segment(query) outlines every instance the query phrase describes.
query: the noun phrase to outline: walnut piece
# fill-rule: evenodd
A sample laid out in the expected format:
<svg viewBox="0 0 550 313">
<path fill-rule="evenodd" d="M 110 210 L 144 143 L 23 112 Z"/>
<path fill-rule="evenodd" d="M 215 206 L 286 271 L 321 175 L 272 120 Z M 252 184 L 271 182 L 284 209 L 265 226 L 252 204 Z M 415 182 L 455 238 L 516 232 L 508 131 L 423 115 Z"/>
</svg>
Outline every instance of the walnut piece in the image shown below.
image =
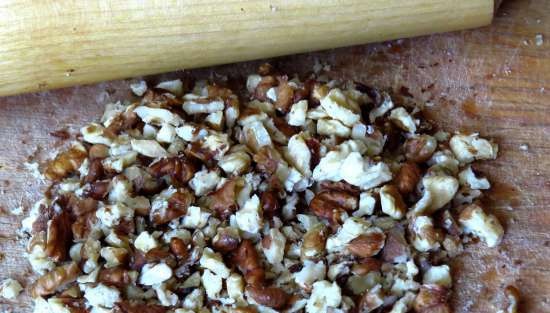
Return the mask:
<svg viewBox="0 0 550 313">
<path fill-rule="evenodd" d="M 78 276 L 81 272 L 80 268 L 78 266 L 74 261 L 65 265 L 56 268 L 39 278 L 37 280 L 32 286 L 30 292 L 33 297 L 37 297 L 50 295 L 54 293 L 59 289 L 66 285 L 75 281 Z"/>
</svg>

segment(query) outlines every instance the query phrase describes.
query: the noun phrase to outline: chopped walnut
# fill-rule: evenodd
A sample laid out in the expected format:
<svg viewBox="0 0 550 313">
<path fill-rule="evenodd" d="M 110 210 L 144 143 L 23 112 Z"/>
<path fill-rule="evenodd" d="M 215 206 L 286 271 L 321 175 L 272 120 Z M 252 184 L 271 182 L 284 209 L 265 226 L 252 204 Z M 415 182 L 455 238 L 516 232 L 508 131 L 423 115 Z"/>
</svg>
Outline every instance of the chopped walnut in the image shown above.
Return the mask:
<svg viewBox="0 0 550 313">
<path fill-rule="evenodd" d="M 497 218 L 491 214 L 486 214 L 480 206 L 476 204 L 472 204 L 462 209 L 459 218 L 459 223 L 464 227 L 464 231 L 480 238 L 490 247 L 494 247 L 499 244 L 502 239 L 504 232 L 503 228 Z"/>
<path fill-rule="evenodd" d="M 53 180 L 60 180 L 66 177 L 76 171 L 81 165 L 84 160 L 87 156 L 87 152 L 83 145 L 79 144 L 76 144 L 68 150 L 62 153 L 58 154 L 54 160 L 50 162 L 45 170 L 44 174 L 46 178 Z"/>
<path fill-rule="evenodd" d="M 193 313 L 218 312 L 241 313 L 285 313 L 450 312 L 449 295 L 453 287 L 450 267 L 445 262 L 461 253 L 469 236 L 478 237 L 492 248 L 502 240 L 504 230 L 494 215 L 486 214 L 477 201 L 492 187 L 487 179 L 476 174 L 474 161 L 496 158 L 498 146 L 476 134 L 466 135 L 433 130 L 429 122 L 422 119 L 422 106 L 408 100 L 393 102 L 390 94 L 356 82 L 333 80 L 317 71 L 304 81 L 283 74 L 266 63 L 240 87 L 227 77 L 215 74 L 211 80 L 176 79 L 149 86 L 144 81 L 129 86 L 139 99 L 109 103 L 97 121 L 82 127 L 74 145 L 46 165 L 45 176 L 53 183 L 22 223 L 23 232 L 31 236 L 27 246 L 28 258 L 33 271 L 41 275 L 30 288 L 37 312 L 84 313 Z M 517 312 L 518 295 L 514 288 L 507 287 L 504 311 Z M 4 297 L 13 298 L 21 291 L 17 282 L 7 279 L 0 288 Z"/>
<path fill-rule="evenodd" d="M 56 268 L 44 275 L 37 279 L 37 281 L 32 285 L 31 290 L 31 296 L 36 297 L 50 295 L 54 293 L 61 288 L 66 285 L 70 283 L 75 281 L 81 271 L 77 264 L 73 262 L 64 265 Z"/>
</svg>

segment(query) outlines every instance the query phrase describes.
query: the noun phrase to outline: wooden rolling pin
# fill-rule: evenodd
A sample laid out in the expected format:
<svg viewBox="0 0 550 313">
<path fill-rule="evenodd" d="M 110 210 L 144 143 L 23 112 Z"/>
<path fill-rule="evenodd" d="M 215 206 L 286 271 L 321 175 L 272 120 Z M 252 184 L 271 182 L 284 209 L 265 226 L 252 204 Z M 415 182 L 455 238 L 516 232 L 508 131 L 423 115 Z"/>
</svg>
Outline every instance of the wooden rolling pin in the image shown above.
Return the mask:
<svg viewBox="0 0 550 313">
<path fill-rule="evenodd" d="M 0 6 L 0 95 L 6 95 L 170 71 L 358 44 L 482 26 L 491 23 L 494 9 L 494 0 L 245 0 L 18 0 L 3 0 Z"/>
</svg>

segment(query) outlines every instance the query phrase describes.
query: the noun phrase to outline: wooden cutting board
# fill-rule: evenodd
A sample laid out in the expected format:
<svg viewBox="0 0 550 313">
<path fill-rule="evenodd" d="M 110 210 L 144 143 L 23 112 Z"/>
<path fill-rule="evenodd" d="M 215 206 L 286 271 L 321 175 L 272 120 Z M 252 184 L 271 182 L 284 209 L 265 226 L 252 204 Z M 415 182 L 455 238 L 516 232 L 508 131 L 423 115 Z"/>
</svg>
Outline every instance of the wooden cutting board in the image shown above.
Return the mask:
<svg viewBox="0 0 550 313">
<path fill-rule="evenodd" d="M 348 48 L 276 59 L 272 62 L 287 72 L 303 73 L 310 71 L 316 60 L 331 65 L 331 76 L 351 78 L 379 87 L 391 88 L 403 94 L 409 93 L 419 100 L 432 103 L 427 112 L 445 130 L 479 131 L 482 135 L 494 138 L 500 145 L 499 159 L 479 165 L 479 169 L 490 178 L 493 187 L 485 201 L 506 227 L 507 231 L 504 241 L 498 248 L 488 249 L 482 245 L 469 246 L 465 253 L 452 264 L 455 279 L 453 301 L 457 313 L 476 312 L 496 312 L 502 306 L 502 289 L 508 284 L 515 284 L 522 293 L 522 312 L 550 312 L 550 178 L 550 0 L 519 0 L 505 2 L 492 26 L 477 30 Z M 74 136 L 79 127 L 100 115 L 105 103 L 131 97 L 128 88 L 130 79 L 88 86 L 0 99 L 0 207 L 4 208 L 0 220 L 0 250 L 2 254 L 0 278 L 17 277 L 25 286 L 30 280 L 30 268 L 25 260 L 23 242 L 18 236 L 19 223 L 23 216 L 9 214 L 11 209 L 22 206 L 26 212 L 44 187 L 32 174 L 25 162 L 41 162 L 66 142 L 50 134 L 66 128 Z M 185 75 L 207 78 L 216 73 L 237 77 L 255 70 L 259 61 L 146 78 L 152 81 Z M 28 296 L 23 294 L 15 301 L 0 300 L 0 312 L 32 312 Z M 536 44 L 536 34 L 542 34 L 544 42 Z"/>
</svg>

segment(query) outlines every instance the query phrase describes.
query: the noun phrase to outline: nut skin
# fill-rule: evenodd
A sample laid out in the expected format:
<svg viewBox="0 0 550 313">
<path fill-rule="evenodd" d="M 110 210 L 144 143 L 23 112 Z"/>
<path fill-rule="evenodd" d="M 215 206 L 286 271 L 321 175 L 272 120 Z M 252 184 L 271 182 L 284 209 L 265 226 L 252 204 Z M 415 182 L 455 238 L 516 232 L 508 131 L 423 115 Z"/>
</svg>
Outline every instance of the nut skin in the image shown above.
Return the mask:
<svg viewBox="0 0 550 313">
<path fill-rule="evenodd" d="M 174 237 L 170 239 L 170 251 L 179 259 L 184 259 L 188 257 L 189 253 L 188 248 L 184 241 L 182 239 L 175 237 Z"/>
<path fill-rule="evenodd" d="M 250 240 L 246 239 L 247 240 L 243 240 L 233 255 L 233 261 L 244 276 L 245 280 L 248 284 L 253 286 L 262 284 L 264 280 L 264 270 L 261 265 L 258 253 L 255 248 L 253 244 Z"/>
<path fill-rule="evenodd" d="M 88 153 L 90 160 L 101 159 L 105 158 L 109 156 L 109 147 L 105 145 L 101 144 L 93 144 L 89 149 Z"/>
<path fill-rule="evenodd" d="M 262 305 L 270 307 L 274 309 L 281 309 L 285 307 L 291 297 L 284 291 L 280 288 L 276 287 L 254 286 L 247 286 L 247 290 L 251 297 L 258 303 Z"/>
<path fill-rule="evenodd" d="M 244 184 L 242 180 L 238 178 L 233 178 L 235 179 L 228 180 L 222 187 L 208 195 L 209 208 L 214 212 L 216 216 L 223 220 L 227 220 L 237 209 L 237 205 L 236 200 L 238 191 Z"/>
<path fill-rule="evenodd" d="M 275 156 L 273 151 L 271 147 L 264 146 L 260 148 L 257 153 L 253 154 L 253 159 L 256 164 L 257 170 L 265 174 L 271 175 L 274 174 L 277 169 L 279 162 Z"/>
<path fill-rule="evenodd" d="M 289 125 L 285 119 L 277 116 L 273 116 L 272 119 L 276 128 L 283 133 L 286 137 L 291 137 L 296 134 L 301 130 L 297 127 L 296 127 Z"/>
<path fill-rule="evenodd" d="M 325 245 L 327 237 L 327 231 L 323 224 L 318 224 L 313 227 L 307 231 L 303 238 L 303 242 L 301 248 L 301 256 L 302 260 L 311 259 L 316 259 L 320 257 L 324 254 L 325 250 Z"/>
<path fill-rule="evenodd" d="M 294 89 L 288 84 L 287 79 L 282 79 L 277 89 L 277 100 L 274 104 L 274 107 L 279 111 L 286 113 L 289 111 L 293 103 L 294 95 Z"/>
<path fill-rule="evenodd" d="M 94 182 L 99 179 L 104 175 L 104 170 L 103 165 L 100 159 L 92 159 L 89 163 L 89 168 L 88 173 L 84 179 L 85 184 L 86 183 L 90 183 Z"/>
<path fill-rule="evenodd" d="M 333 182 L 331 181 L 323 181 L 321 182 L 320 183 L 320 189 L 323 191 L 331 191 L 344 192 L 349 194 L 353 196 L 358 196 L 361 192 L 359 188 L 348 183 L 344 181 Z"/>
<path fill-rule="evenodd" d="M 394 204 L 394 208 L 397 212 L 393 214 L 397 214 L 400 217 L 404 216 L 407 210 L 407 206 L 404 201 L 402 196 L 397 187 L 393 185 L 386 185 L 379 191 L 389 197 L 393 198 Z M 384 206 L 383 209 L 384 211 Z"/>
<path fill-rule="evenodd" d="M 420 135 L 415 137 L 407 139 L 404 145 L 405 155 L 408 160 L 417 163 L 421 163 L 429 160 L 435 151 L 437 147 L 437 141 L 432 136 L 426 135 Z"/>
<path fill-rule="evenodd" d="M 413 307 L 416 313 L 451 313 L 451 310 L 447 302 L 449 294 L 449 290 L 445 287 L 433 284 L 425 284 L 427 285 L 422 285 L 417 296 L 414 301 Z"/>
<path fill-rule="evenodd" d="M 129 275 L 129 271 L 121 267 L 115 267 L 111 268 L 102 268 L 99 273 L 98 281 L 107 285 L 115 286 L 116 287 L 121 288 L 128 285 L 132 283 L 132 279 Z"/>
<path fill-rule="evenodd" d="M 114 312 L 117 313 L 165 313 L 169 310 L 164 307 L 159 305 L 149 304 L 133 304 L 127 301 L 121 301 L 116 304 Z"/>
<path fill-rule="evenodd" d="M 388 231 L 386 235 L 386 241 L 384 247 L 382 251 L 382 259 L 387 262 L 397 262 L 398 260 L 406 258 L 410 256 L 410 249 L 408 244 L 405 238 L 405 233 L 403 227 L 397 226 Z"/>
<path fill-rule="evenodd" d="M 97 218 L 95 212 L 88 213 L 84 215 L 77 217 L 73 224 L 71 226 L 72 233 L 75 240 L 82 240 L 87 238 L 91 231 L 93 226 L 97 222 Z"/>
<path fill-rule="evenodd" d="M 385 237 L 384 233 L 380 231 L 381 232 L 373 232 L 366 234 L 361 235 L 351 241 L 347 246 L 347 250 L 352 254 L 358 257 L 365 258 L 371 257 L 379 253 L 384 246 L 385 241 Z"/>
<path fill-rule="evenodd" d="M 268 100 L 266 95 L 268 90 L 278 84 L 276 77 L 271 75 L 266 75 L 268 76 L 263 76 L 261 80 L 257 86 L 254 92 L 254 98 L 255 98 L 261 101 L 265 101 Z"/>
<path fill-rule="evenodd" d="M 75 281 L 81 271 L 77 264 L 75 262 L 71 262 L 62 266 L 60 266 L 42 276 L 43 277 L 38 278 L 31 288 L 31 294 L 33 298 L 35 298 L 50 295 L 54 293 L 61 287 Z"/>
<path fill-rule="evenodd" d="M 87 154 L 86 150 L 81 146 L 74 146 L 69 149 L 57 155 L 54 160 L 50 161 L 46 168 L 44 173 L 45 177 L 49 179 L 54 181 L 58 181 L 68 176 L 76 171 L 81 165 L 86 158 Z"/>
<path fill-rule="evenodd" d="M 69 213 L 64 210 L 52 218 L 48 226 L 47 231 L 46 250 L 46 254 L 56 262 L 60 262 L 67 259 L 70 246 L 73 239 L 72 228 L 72 220 Z"/>
<path fill-rule="evenodd" d="M 131 128 L 135 126 L 138 122 L 140 120 L 136 113 L 132 111 L 128 111 L 119 114 L 112 120 L 110 124 L 105 130 L 105 134 L 110 137 L 113 138 L 120 134 L 123 131 Z"/>
<path fill-rule="evenodd" d="M 149 172 L 154 176 L 158 178 L 165 176 L 169 176 L 171 178 L 171 182 L 178 187 L 182 187 L 186 185 L 189 180 L 192 179 L 197 169 L 194 163 L 189 160 L 183 156 L 172 157 L 164 158 L 152 164 L 148 168 Z"/>
<path fill-rule="evenodd" d="M 377 259 L 377 258 L 368 257 L 360 260 L 356 263 L 353 264 L 351 270 L 353 274 L 358 275 L 365 275 L 372 271 L 379 271 L 382 265 L 382 260 Z"/>
<path fill-rule="evenodd" d="M 265 216 L 273 217 L 278 215 L 281 207 L 276 192 L 271 190 L 272 191 L 265 191 L 261 196 L 260 202 Z"/>
<path fill-rule="evenodd" d="M 405 162 L 401 167 L 395 179 L 396 186 L 400 193 L 405 195 L 410 193 L 414 191 L 421 177 L 421 171 L 418 165 L 412 162 Z"/>
<path fill-rule="evenodd" d="M 258 311 L 253 307 L 237 307 L 230 312 L 233 313 L 257 313 Z"/>
<path fill-rule="evenodd" d="M 318 139 L 314 138 L 306 138 L 305 142 L 309 150 L 311 155 L 310 164 L 310 169 L 313 169 L 312 170 L 319 164 L 321 156 L 320 155 L 320 149 L 321 145 Z"/>
<path fill-rule="evenodd" d="M 157 225 L 166 223 L 174 219 L 182 216 L 186 214 L 189 206 L 194 202 L 195 198 L 194 194 L 186 188 L 179 188 L 168 200 L 168 208 L 163 212 L 152 212 L 151 220 Z"/>
<path fill-rule="evenodd" d="M 220 230 L 213 239 L 212 245 L 215 250 L 219 252 L 226 253 L 231 252 L 238 248 L 240 242 L 240 238 L 235 236 L 229 232 L 224 230 Z"/>
<path fill-rule="evenodd" d="M 337 224 L 340 222 L 340 218 L 344 212 L 354 210 L 358 204 L 358 199 L 351 194 L 343 191 L 322 191 L 315 196 L 310 203 L 309 208 L 312 213 L 321 218 L 328 220 L 332 224 Z"/>
<path fill-rule="evenodd" d="M 110 189 L 110 181 L 106 180 L 104 181 L 95 181 L 91 183 L 90 183 L 89 187 L 84 193 L 85 196 L 97 200 L 104 200 L 107 195 Z"/>
<path fill-rule="evenodd" d="M 380 305 L 381 304 L 377 303 L 377 299 L 367 291 L 360 297 L 356 308 L 355 313 L 368 313 L 373 311 L 379 307 Z"/>
</svg>

